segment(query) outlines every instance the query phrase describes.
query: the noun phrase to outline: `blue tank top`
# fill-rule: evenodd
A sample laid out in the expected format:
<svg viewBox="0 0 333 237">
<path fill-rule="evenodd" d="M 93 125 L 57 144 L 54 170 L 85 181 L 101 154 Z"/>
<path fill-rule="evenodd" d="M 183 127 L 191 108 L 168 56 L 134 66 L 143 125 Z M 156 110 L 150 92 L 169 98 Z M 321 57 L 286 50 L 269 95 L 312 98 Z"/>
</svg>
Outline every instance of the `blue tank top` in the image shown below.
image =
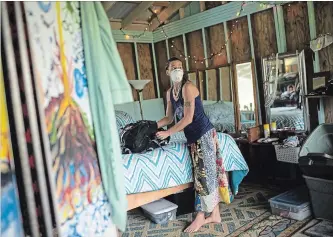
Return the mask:
<svg viewBox="0 0 333 237">
<path fill-rule="evenodd" d="M 198 140 L 207 132 L 213 128 L 213 126 L 204 112 L 204 110 L 200 95 L 198 95 L 195 99 L 195 108 L 192 123 L 185 127 L 184 130 L 185 137 L 187 138 L 187 143 L 190 144 L 194 143 Z M 176 117 L 176 122 L 179 122 L 184 116 L 184 100 L 182 96 L 182 88 L 179 94 L 179 97 L 177 101 L 175 100 L 172 92 L 173 88 L 171 88 L 170 95 L 170 100 L 172 104 L 173 112 L 175 119 Z"/>
</svg>

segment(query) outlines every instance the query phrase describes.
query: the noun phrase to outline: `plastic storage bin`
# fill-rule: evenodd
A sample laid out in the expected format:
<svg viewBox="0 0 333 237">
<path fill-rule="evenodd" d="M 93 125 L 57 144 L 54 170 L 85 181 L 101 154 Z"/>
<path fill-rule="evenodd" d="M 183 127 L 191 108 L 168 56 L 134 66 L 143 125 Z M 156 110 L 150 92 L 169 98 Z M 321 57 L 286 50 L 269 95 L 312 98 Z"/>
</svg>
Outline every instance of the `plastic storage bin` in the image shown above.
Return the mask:
<svg viewBox="0 0 333 237">
<path fill-rule="evenodd" d="M 189 188 L 185 190 L 184 190 L 181 192 L 165 197 L 165 199 L 177 205 L 178 205 L 176 216 L 177 214 L 177 216 L 195 212 L 195 193 L 193 188 Z"/>
<path fill-rule="evenodd" d="M 145 215 L 151 220 L 157 224 L 164 224 L 168 222 L 168 221 L 175 220 L 176 218 L 176 214 L 178 206 L 175 204 L 164 199 L 160 199 L 151 203 L 141 206 Z"/>
<path fill-rule="evenodd" d="M 333 220 L 333 180 L 329 180 L 317 178 L 310 177 L 304 175 L 305 180 L 307 184 L 307 186 L 310 192 L 311 202 L 312 208 L 315 218 L 331 220 Z"/>
<path fill-rule="evenodd" d="M 300 221 L 305 219 L 311 215 L 311 210 L 310 205 L 309 198 L 306 187 L 302 187 L 295 190 L 289 191 L 272 198 L 269 200 L 272 212 L 272 214 L 292 219 Z"/>
</svg>

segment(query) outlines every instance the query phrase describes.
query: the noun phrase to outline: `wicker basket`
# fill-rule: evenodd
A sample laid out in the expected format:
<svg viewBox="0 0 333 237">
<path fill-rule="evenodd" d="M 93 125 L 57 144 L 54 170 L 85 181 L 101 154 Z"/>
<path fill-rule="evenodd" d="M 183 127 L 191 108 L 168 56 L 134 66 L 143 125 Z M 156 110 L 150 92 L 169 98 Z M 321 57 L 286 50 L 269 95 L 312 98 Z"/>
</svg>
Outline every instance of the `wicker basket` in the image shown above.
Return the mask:
<svg viewBox="0 0 333 237">
<path fill-rule="evenodd" d="M 298 164 L 298 160 L 299 156 L 298 156 L 300 151 L 300 147 L 283 147 L 283 145 L 274 145 L 276 153 L 277 160 L 283 162 Z"/>
</svg>

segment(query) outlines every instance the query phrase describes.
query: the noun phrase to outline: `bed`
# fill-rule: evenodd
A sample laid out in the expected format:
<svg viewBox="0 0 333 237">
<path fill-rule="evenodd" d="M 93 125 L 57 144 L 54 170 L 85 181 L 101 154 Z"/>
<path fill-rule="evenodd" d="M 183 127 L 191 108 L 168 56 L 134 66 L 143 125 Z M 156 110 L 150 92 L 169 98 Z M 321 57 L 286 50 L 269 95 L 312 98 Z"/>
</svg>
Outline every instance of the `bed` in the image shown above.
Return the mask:
<svg viewBox="0 0 333 237">
<path fill-rule="evenodd" d="M 226 131 L 229 133 L 234 133 L 236 132 L 235 125 L 235 113 L 233 105 L 233 103 L 231 102 L 218 101 L 218 102 L 204 106 L 204 109 L 206 114 L 215 128 L 218 132 L 222 132 Z M 254 127 L 256 126 L 256 122 L 254 119 L 254 111 L 241 111 L 241 120 L 240 122 L 242 131 L 246 131 L 249 128 Z"/>
<path fill-rule="evenodd" d="M 296 108 L 298 107 L 279 107 L 275 108 L 270 108 L 271 114 L 270 119 L 272 122 L 276 122 L 278 130 L 279 129 L 281 129 L 285 127 L 295 128 L 297 130 L 303 130 L 305 129 L 303 113 L 303 110 L 299 109 Z"/>
<path fill-rule="evenodd" d="M 132 209 L 161 198 L 181 191 L 192 186 L 193 179 L 192 168 L 192 164 L 189 152 L 186 145 L 186 140 L 183 133 L 178 133 L 171 137 L 170 143 L 168 145 L 143 154 L 123 154 L 122 156 L 125 178 L 125 186 L 128 202 L 128 210 Z M 237 194 L 239 185 L 248 172 L 248 167 L 240 151 L 233 138 L 226 134 L 218 133 L 218 137 L 226 171 L 228 172 L 230 181 L 230 187 L 233 195 Z M 116 111 L 117 120 L 123 121 L 117 121 L 118 127 L 124 126 L 128 123 L 134 121 L 125 113 Z"/>
</svg>

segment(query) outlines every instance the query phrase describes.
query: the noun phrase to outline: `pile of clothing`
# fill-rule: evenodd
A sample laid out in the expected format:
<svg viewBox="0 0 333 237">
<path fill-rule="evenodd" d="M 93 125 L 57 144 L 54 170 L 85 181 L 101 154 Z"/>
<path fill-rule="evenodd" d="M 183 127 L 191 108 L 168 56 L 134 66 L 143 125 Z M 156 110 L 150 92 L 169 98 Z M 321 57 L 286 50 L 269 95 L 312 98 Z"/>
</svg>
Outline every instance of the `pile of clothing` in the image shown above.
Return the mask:
<svg viewBox="0 0 333 237">
<path fill-rule="evenodd" d="M 144 120 L 126 125 L 122 130 L 120 134 L 120 138 L 122 151 L 123 154 L 142 153 L 153 150 L 157 148 L 161 148 L 169 143 L 170 137 L 163 140 L 158 139 L 156 135 L 157 131 L 164 131 L 164 128 L 158 129 L 157 122 L 153 121 Z"/>
<path fill-rule="evenodd" d="M 300 140 L 299 142 L 298 136 L 289 136 L 288 138 L 283 141 L 283 147 L 287 148 L 288 147 L 298 147 L 300 144 Z"/>
</svg>

